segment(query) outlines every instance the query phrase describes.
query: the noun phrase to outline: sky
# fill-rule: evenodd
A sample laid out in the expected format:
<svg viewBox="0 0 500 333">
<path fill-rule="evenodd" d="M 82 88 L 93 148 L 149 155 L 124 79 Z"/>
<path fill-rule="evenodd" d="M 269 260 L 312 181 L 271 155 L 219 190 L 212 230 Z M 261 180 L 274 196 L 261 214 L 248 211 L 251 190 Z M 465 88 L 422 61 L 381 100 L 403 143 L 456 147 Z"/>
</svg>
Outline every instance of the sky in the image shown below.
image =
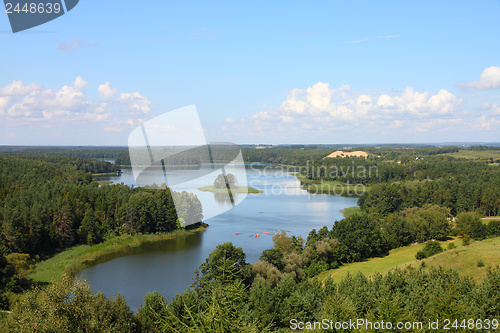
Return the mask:
<svg viewBox="0 0 500 333">
<path fill-rule="evenodd" d="M 500 142 L 500 0 L 460 1 L 294 1 L 111 1 L 81 0 L 73 10 L 54 20 L 23 32 L 12 33 L 6 12 L 0 14 L 0 145 L 127 145 L 129 134 L 140 124 L 170 111 L 190 105 L 196 106 L 207 142 L 233 142 L 238 144 L 361 143 Z"/>
</svg>

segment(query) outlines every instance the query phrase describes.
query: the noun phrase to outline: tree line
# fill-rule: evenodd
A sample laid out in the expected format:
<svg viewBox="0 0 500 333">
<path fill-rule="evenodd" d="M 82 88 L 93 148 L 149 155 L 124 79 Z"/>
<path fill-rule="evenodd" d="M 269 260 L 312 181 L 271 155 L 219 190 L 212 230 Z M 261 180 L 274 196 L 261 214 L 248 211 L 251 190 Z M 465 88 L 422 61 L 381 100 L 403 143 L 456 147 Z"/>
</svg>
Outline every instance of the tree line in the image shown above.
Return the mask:
<svg viewBox="0 0 500 333">
<path fill-rule="evenodd" d="M 144 188 L 134 188 L 121 184 L 99 186 L 92 178 L 91 172 L 101 173 L 116 169 L 115 165 L 107 162 L 60 156 L 43 156 L 27 154 L 0 154 L 0 271 L 3 263 L 5 271 L 0 284 L 0 294 L 7 290 L 18 290 L 17 286 L 24 283 L 21 277 L 11 263 L 18 254 L 26 255 L 25 263 L 32 259 L 42 258 L 78 244 L 96 244 L 107 238 L 122 234 L 168 232 L 202 220 L 203 214 L 201 203 L 195 195 L 185 192 L 179 193 L 164 189 L 152 190 Z M 173 195 L 179 205 L 176 211 Z"/>
</svg>

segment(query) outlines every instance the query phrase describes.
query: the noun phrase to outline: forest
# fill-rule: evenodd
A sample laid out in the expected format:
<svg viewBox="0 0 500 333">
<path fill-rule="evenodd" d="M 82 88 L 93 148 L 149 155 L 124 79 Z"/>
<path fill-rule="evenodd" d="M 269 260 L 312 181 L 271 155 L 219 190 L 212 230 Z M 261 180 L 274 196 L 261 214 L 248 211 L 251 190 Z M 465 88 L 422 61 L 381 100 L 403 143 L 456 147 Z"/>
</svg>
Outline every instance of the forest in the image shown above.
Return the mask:
<svg viewBox="0 0 500 333">
<path fill-rule="evenodd" d="M 436 269 L 413 268 L 391 270 L 388 274 L 368 277 L 361 274 L 344 278 L 341 282 L 316 279 L 319 273 L 370 258 L 386 256 L 390 250 L 416 243 L 429 243 L 419 257 L 423 259 L 443 250 L 438 243 L 459 235 L 466 242 L 500 236 L 500 220 L 484 224 L 480 217 L 500 215 L 500 169 L 485 160 L 468 160 L 445 155 L 458 152 L 456 147 L 434 147 L 399 149 L 364 147 L 373 155 L 366 158 L 323 159 L 331 150 L 293 148 L 247 149 L 253 153 L 243 155 L 247 162 L 270 163 L 313 167 L 327 172 L 303 175 L 314 181 L 331 180 L 371 185 L 359 199 L 360 212 L 310 232 L 306 240 L 281 232 L 273 236 L 273 247 L 262 252 L 259 262 L 248 264 L 244 251 L 230 243 L 220 244 L 198 268 L 195 281 L 190 288 L 169 302 L 158 292 L 147 294 L 138 312 L 132 312 L 121 295 L 109 299 L 99 292 L 93 292 L 88 284 L 68 276 L 48 286 L 31 286 L 23 277 L 23 270 L 29 269 L 29 262 L 77 244 L 94 244 L 110 236 L 123 233 L 150 233 L 179 229 L 182 212 L 175 212 L 170 192 L 127 187 L 123 185 L 99 186 L 92 178 L 92 173 L 115 171 L 116 164 L 59 155 L 45 155 L 15 152 L 0 154 L 1 180 L 0 186 L 1 222 L 0 288 L 4 293 L 0 305 L 11 312 L 0 323 L 0 330 L 8 332 L 42 331 L 48 332 L 290 332 L 293 319 L 318 324 L 324 317 L 338 322 L 360 317 L 370 321 L 406 321 L 427 324 L 427 320 L 458 319 L 451 331 L 474 331 L 464 319 L 475 318 L 496 331 L 500 314 L 500 267 L 490 267 L 485 278 L 479 282 L 452 270 Z M 377 167 L 375 176 L 363 177 L 328 172 L 335 166 L 339 170 L 348 166 Z M 6 294 L 24 291 L 11 304 Z M 195 206 L 197 199 L 185 194 L 186 202 Z M 312 332 L 325 331 L 316 325 Z M 470 150 L 483 151 L 480 146 Z M 338 331 L 330 326 L 326 331 Z"/>
<path fill-rule="evenodd" d="M 107 238 L 122 234 L 167 232 L 181 228 L 185 222 L 193 223 L 201 221 L 203 216 L 201 205 L 196 197 L 186 192 L 173 194 L 169 189 L 157 190 L 150 190 L 143 188 L 133 188 L 121 184 L 100 186 L 93 179 L 92 173 L 115 172 L 119 170 L 115 164 L 96 160 L 53 155 L 45 156 L 21 153 L 0 154 L 0 235 L 0 262 L 4 271 L 0 285 L 0 293 L 4 295 L 3 291 L 19 291 L 19 286 L 27 284 L 15 269 L 16 265 L 9 265 L 9 259 L 24 258 L 25 263 L 17 263 L 18 267 L 26 266 L 29 260 L 39 260 L 77 244 L 96 244 Z M 182 201 L 185 211 L 176 211 L 172 195 L 178 195 Z M 0 305 L 4 308 L 8 307 L 7 299 L 3 297 Z"/>
</svg>

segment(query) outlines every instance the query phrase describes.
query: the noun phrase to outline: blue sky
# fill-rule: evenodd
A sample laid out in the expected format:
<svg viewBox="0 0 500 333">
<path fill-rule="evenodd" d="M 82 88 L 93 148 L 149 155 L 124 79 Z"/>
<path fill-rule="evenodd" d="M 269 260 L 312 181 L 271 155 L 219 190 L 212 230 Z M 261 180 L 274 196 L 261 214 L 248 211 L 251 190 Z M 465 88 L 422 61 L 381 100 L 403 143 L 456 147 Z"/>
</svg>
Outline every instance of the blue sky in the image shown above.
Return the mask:
<svg viewBox="0 0 500 333">
<path fill-rule="evenodd" d="M 127 145 L 127 137 L 138 124 L 168 111 L 192 104 L 196 105 L 208 141 L 226 141 L 240 143 L 389 143 L 397 142 L 500 141 L 500 1 L 232 1 L 222 2 L 190 1 L 104 1 L 82 0 L 73 10 L 58 19 L 24 32 L 12 34 L 6 13 L 0 15 L 0 144 L 35 145 Z"/>
</svg>

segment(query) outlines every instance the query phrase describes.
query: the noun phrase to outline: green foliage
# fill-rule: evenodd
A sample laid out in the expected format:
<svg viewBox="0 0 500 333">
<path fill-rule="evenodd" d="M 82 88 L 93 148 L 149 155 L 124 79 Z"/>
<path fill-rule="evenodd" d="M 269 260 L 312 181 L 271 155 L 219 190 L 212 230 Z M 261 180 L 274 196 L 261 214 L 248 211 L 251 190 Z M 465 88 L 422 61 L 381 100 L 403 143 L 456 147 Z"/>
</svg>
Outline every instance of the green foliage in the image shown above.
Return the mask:
<svg viewBox="0 0 500 333">
<path fill-rule="evenodd" d="M 385 163 L 378 168 L 378 179 L 366 182 L 371 185 L 371 190 L 361 196 L 358 202 L 363 211 L 373 210 L 379 214 L 385 215 L 398 210 L 415 207 L 421 207 L 427 204 L 434 204 L 450 208 L 453 215 L 466 211 L 478 211 L 488 216 L 500 214 L 500 173 L 497 169 L 493 169 L 484 163 L 442 156 L 432 156 L 424 159 L 414 160 L 399 164 L 391 163 Z"/>
<path fill-rule="evenodd" d="M 7 316 L 0 329 L 5 332 L 106 332 L 135 332 L 137 324 L 123 297 L 118 294 L 114 299 L 107 299 L 102 293 L 93 294 L 88 284 L 67 277 L 59 282 L 55 282 L 44 290 L 36 289 L 23 295 L 12 309 L 12 313 Z"/>
<path fill-rule="evenodd" d="M 492 220 L 487 226 L 486 231 L 487 235 L 491 237 L 496 237 L 500 236 L 500 220 Z"/>
<path fill-rule="evenodd" d="M 480 259 L 477 261 L 477 267 L 484 267 L 484 261 Z"/>
<path fill-rule="evenodd" d="M 389 246 L 383 237 L 379 226 L 372 218 L 365 214 L 366 215 L 355 215 L 336 222 L 329 233 L 329 237 L 333 239 L 338 239 L 339 243 L 347 247 L 349 252 L 348 257 L 350 261 L 359 261 L 363 259 L 383 254 L 389 250 Z"/>
<path fill-rule="evenodd" d="M 216 189 L 225 189 L 229 186 L 231 188 L 237 188 L 237 182 L 236 178 L 233 174 L 229 173 L 225 177 L 224 174 L 219 174 L 215 180 L 214 181 L 213 187 Z"/>
<path fill-rule="evenodd" d="M 417 260 L 419 260 L 430 257 L 438 253 L 443 252 L 443 249 L 438 241 L 431 241 L 427 243 L 422 251 L 417 252 L 416 257 Z"/>
<path fill-rule="evenodd" d="M 462 237 L 462 244 L 463 246 L 467 246 L 471 244 L 471 237 L 467 234 Z"/>
<path fill-rule="evenodd" d="M 159 292 L 155 291 L 145 295 L 143 300 L 143 304 L 139 308 L 136 317 L 141 331 L 150 332 L 155 331 L 159 331 L 160 327 L 158 323 L 159 318 L 165 317 L 168 313 L 167 308 L 167 302 L 163 296 Z"/>
<path fill-rule="evenodd" d="M 463 212 L 458 214 L 456 218 L 456 226 L 458 233 L 463 236 L 467 235 L 476 240 L 481 240 L 485 238 L 487 233 L 487 229 L 485 225 L 481 222 L 479 214 L 475 212 Z"/>
<path fill-rule="evenodd" d="M 428 204 L 420 208 L 416 207 L 403 210 L 400 214 L 401 218 L 406 221 L 409 227 L 412 239 L 418 242 L 423 242 L 434 239 L 445 240 L 451 230 L 450 222 L 447 219 L 450 213 L 450 209 L 441 206 Z"/>
<path fill-rule="evenodd" d="M 240 247 L 236 247 L 230 242 L 226 242 L 226 243 L 218 245 L 214 251 L 209 256 L 204 263 L 201 264 L 199 269 L 202 274 L 201 279 L 201 286 L 204 287 L 215 281 L 226 283 L 239 280 L 249 282 L 250 272 L 250 267 L 246 262 L 246 255 Z"/>
<path fill-rule="evenodd" d="M 447 249 L 450 250 L 454 249 L 456 247 L 454 243 L 452 242 L 448 244 Z"/>
</svg>

